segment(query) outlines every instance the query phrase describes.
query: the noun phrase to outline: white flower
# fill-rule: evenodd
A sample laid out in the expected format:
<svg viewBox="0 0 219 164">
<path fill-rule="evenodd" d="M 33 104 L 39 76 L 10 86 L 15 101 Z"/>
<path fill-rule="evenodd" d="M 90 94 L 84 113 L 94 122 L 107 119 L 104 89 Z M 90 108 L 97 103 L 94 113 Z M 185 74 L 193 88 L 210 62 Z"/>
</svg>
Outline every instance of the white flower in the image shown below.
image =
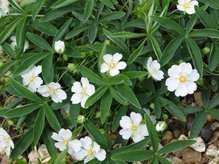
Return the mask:
<svg viewBox="0 0 219 164">
<path fill-rule="evenodd" d="M 61 54 L 64 52 L 65 48 L 65 43 L 64 42 L 59 40 L 60 41 L 55 41 L 54 46 L 54 50 L 55 48 L 56 53 Z"/>
<path fill-rule="evenodd" d="M 168 75 L 171 76 L 167 79 L 165 84 L 166 84 L 168 90 L 172 92 L 175 91 L 175 94 L 178 98 L 179 96 L 183 97 L 187 95 L 188 94 L 193 94 L 194 92 L 197 88 L 197 86 L 195 82 L 196 81 L 199 79 L 199 74 L 196 69 L 192 69 L 192 67 L 190 63 L 184 63 L 184 62 L 179 65 L 173 65 L 168 71 Z"/>
<path fill-rule="evenodd" d="M 86 136 L 86 137 L 80 139 L 81 145 L 81 150 L 71 154 L 76 160 L 80 161 L 84 160 L 84 163 L 86 163 L 95 158 L 96 158 L 100 161 L 104 161 L 106 157 L 106 152 L 105 150 L 100 148 L 100 144 L 99 146 L 96 142 L 92 141 L 92 139 L 90 137 Z"/>
<path fill-rule="evenodd" d="M 198 1 L 194 0 L 178 0 L 177 10 L 178 8 L 178 10 L 186 12 L 188 14 L 194 14 L 195 12 L 195 6 L 198 6 Z"/>
<path fill-rule="evenodd" d="M 0 152 L 6 153 L 5 154 L 9 157 L 11 152 L 11 148 L 14 149 L 14 144 L 12 140 L 11 139 L 11 138 L 7 132 L 2 128 L 0 128 Z"/>
<path fill-rule="evenodd" d="M 120 121 L 120 125 L 122 128 L 119 132 L 119 134 L 123 137 L 121 138 L 128 140 L 126 139 L 132 138 L 134 142 L 138 142 L 142 140 L 147 136 L 149 135 L 147 130 L 146 125 L 141 123 L 142 119 L 142 118 L 141 114 L 133 112 L 131 112 L 130 117 L 126 116 L 123 116 Z"/>
<path fill-rule="evenodd" d="M 4 17 L 8 12 L 9 14 L 10 8 L 9 9 L 9 4 L 8 0 L 0 0 L 0 19 L 3 15 Z"/>
<path fill-rule="evenodd" d="M 37 92 L 35 91 L 43 84 L 43 80 L 38 76 L 42 71 L 42 66 L 35 66 L 20 76 L 23 78 L 23 85 L 29 87 L 27 88 L 33 92 Z"/>
<path fill-rule="evenodd" d="M 81 82 L 75 81 L 77 82 L 74 82 L 72 87 L 71 90 L 74 93 L 72 97 L 71 96 L 71 100 L 73 104 L 77 104 L 81 103 L 81 105 L 84 109 L 85 105 L 85 104 L 88 98 L 95 93 L 95 89 L 94 85 L 90 84 L 87 78 L 82 77 L 81 80 Z"/>
<path fill-rule="evenodd" d="M 143 108 L 144 112 L 147 113 L 147 114 L 151 120 L 154 125 L 155 125 L 157 121 L 156 120 L 156 116 L 151 114 L 150 110 L 145 108 Z"/>
<path fill-rule="evenodd" d="M 51 96 L 52 101 L 54 101 L 56 103 L 60 103 L 67 98 L 67 94 L 61 89 L 61 85 L 58 83 L 52 82 L 47 85 L 44 85 L 40 86 L 38 90 L 37 90 L 43 97 L 47 97 Z"/>
<path fill-rule="evenodd" d="M 11 47 L 13 51 L 15 51 L 17 46 L 16 37 L 15 36 L 11 36 L 10 39 L 12 42 L 11 43 Z M 23 52 L 25 52 L 29 47 L 29 42 L 26 40 L 24 44 Z"/>
<path fill-rule="evenodd" d="M 165 121 L 159 121 L 156 125 L 156 131 L 161 132 L 167 129 L 167 125 Z"/>
<path fill-rule="evenodd" d="M 157 60 L 153 60 L 152 57 L 149 57 L 148 61 L 147 62 L 147 69 L 149 73 L 155 80 L 160 81 L 164 78 L 164 74 L 163 71 L 160 70 L 160 65 Z"/>
<path fill-rule="evenodd" d="M 58 133 L 57 135 L 57 133 L 53 133 L 51 137 L 53 139 L 58 142 L 55 143 L 55 147 L 59 149 L 61 151 L 65 151 L 63 150 L 67 149 L 72 137 L 72 132 L 68 129 L 61 129 Z"/>
<path fill-rule="evenodd" d="M 109 76 L 115 76 L 119 74 L 121 72 L 118 70 L 122 70 L 125 69 L 127 65 L 126 63 L 122 61 L 120 63 L 120 61 L 122 58 L 123 57 L 122 54 L 116 53 L 113 55 L 107 54 L 103 56 L 104 63 L 102 63 L 100 72 L 103 73 L 107 72 L 111 75 Z"/>
</svg>

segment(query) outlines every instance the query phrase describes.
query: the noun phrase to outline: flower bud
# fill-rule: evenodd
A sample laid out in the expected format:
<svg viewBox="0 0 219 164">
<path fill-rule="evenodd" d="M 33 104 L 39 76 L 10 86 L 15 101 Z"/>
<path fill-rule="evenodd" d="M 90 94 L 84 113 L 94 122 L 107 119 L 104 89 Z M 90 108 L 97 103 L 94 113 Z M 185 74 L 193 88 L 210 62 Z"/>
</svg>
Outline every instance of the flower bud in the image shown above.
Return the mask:
<svg viewBox="0 0 219 164">
<path fill-rule="evenodd" d="M 167 129 L 167 125 L 165 121 L 159 121 L 156 125 L 156 131 L 161 132 Z"/>
<path fill-rule="evenodd" d="M 77 64 L 73 63 L 69 63 L 67 67 L 69 71 L 74 72 L 74 73 L 78 71 L 79 70 Z"/>
<path fill-rule="evenodd" d="M 64 52 L 65 48 L 65 43 L 64 42 L 59 40 L 60 41 L 55 41 L 54 48 L 56 52 L 56 53 L 61 54 Z"/>
<path fill-rule="evenodd" d="M 85 119 L 86 118 L 82 115 L 79 115 L 77 119 L 77 123 L 82 124 L 84 123 Z"/>
</svg>

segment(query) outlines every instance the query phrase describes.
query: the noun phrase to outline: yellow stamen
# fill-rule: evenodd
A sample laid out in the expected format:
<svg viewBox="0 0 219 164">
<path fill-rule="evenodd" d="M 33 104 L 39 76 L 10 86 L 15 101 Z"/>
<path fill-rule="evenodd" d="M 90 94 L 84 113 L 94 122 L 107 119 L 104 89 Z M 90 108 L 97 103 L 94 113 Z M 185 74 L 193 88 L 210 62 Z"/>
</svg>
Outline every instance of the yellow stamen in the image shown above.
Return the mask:
<svg viewBox="0 0 219 164">
<path fill-rule="evenodd" d="M 185 76 L 180 76 L 179 80 L 181 83 L 185 83 L 186 81 L 187 80 Z"/>
<path fill-rule="evenodd" d="M 49 88 L 50 93 L 52 94 L 56 94 L 56 89 L 52 88 Z"/>
<path fill-rule="evenodd" d="M 82 89 L 81 94 L 84 96 L 88 95 L 87 94 L 86 90 L 84 89 Z"/>
<path fill-rule="evenodd" d="M 115 63 L 110 63 L 109 65 L 110 69 L 116 68 L 114 67 L 116 66 Z"/>
<path fill-rule="evenodd" d="M 132 131 L 136 131 L 137 130 L 137 126 L 133 125 L 131 129 Z"/>
<path fill-rule="evenodd" d="M 94 153 L 95 152 L 91 149 L 88 150 L 88 155 L 93 155 Z"/>
<path fill-rule="evenodd" d="M 67 145 L 68 145 L 69 141 L 70 140 L 64 140 L 64 144 Z"/>
<path fill-rule="evenodd" d="M 189 8 L 191 4 L 191 2 L 186 2 L 188 3 L 184 3 L 183 6 L 185 9 Z"/>
<path fill-rule="evenodd" d="M 33 76 L 29 77 L 29 81 L 32 83 L 36 80 L 35 76 L 31 75 Z"/>
</svg>

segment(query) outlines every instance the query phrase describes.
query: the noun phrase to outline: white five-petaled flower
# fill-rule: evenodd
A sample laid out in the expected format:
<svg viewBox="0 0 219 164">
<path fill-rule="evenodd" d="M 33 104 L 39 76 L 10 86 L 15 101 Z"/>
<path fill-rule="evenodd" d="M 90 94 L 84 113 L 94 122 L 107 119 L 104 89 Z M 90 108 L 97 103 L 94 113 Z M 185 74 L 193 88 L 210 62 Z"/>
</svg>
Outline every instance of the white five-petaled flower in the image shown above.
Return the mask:
<svg viewBox="0 0 219 164">
<path fill-rule="evenodd" d="M 59 40 L 60 41 L 55 41 L 54 46 L 54 50 L 55 48 L 56 53 L 61 54 L 64 52 L 65 48 L 65 43 L 63 41 Z"/>
<path fill-rule="evenodd" d="M 10 8 L 9 9 L 9 4 L 8 0 L 0 0 L 0 19 L 3 15 L 4 17 L 8 12 L 9 14 Z"/>
<path fill-rule="evenodd" d="M 95 93 L 95 89 L 94 85 L 90 84 L 87 78 L 82 77 L 80 82 L 77 81 L 73 83 L 73 85 L 71 89 L 72 93 L 73 91 L 74 93 L 71 99 L 71 100 L 73 104 L 77 104 L 81 103 L 81 105 L 84 109 L 85 108 L 85 104 L 88 98 Z"/>
<path fill-rule="evenodd" d="M 103 73 L 108 72 L 110 76 L 115 76 L 119 74 L 121 72 L 118 70 L 122 70 L 126 68 L 127 64 L 124 62 L 119 60 L 123 59 L 121 58 L 123 57 L 122 54 L 116 53 L 113 55 L 107 54 L 103 56 L 104 63 L 102 63 L 100 71 L 102 72 L 100 73 Z"/>
<path fill-rule="evenodd" d="M 23 85 L 29 87 L 27 88 L 33 92 L 36 92 L 39 87 L 43 84 L 43 80 L 38 76 L 42 71 L 42 66 L 35 66 L 20 76 L 23 78 Z"/>
<path fill-rule="evenodd" d="M 179 65 L 174 65 L 168 70 L 168 74 L 170 77 L 166 80 L 165 84 L 166 84 L 168 90 L 172 92 L 175 91 L 175 94 L 178 98 L 179 96 L 183 97 L 187 95 L 188 94 L 193 94 L 194 92 L 197 88 L 197 86 L 195 82 L 196 81 L 199 79 L 199 74 L 196 69 L 192 69 L 192 67 L 190 63 L 186 63 L 184 62 Z"/>
<path fill-rule="evenodd" d="M 0 152 L 2 152 L 6 154 L 8 156 L 10 156 L 11 151 L 11 147 L 12 149 L 14 148 L 14 144 L 12 140 L 11 139 L 11 138 L 7 132 L 2 128 L 0 128 Z"/>
<path fill-rule="evenodd" d="M 37 90 L 43 97 L 47 97 L 51 96 L 52 101 L 54 101 L 56 103 L 60 103 L 67 98 L 67 95 L 64 90 L 61 89 L 61 85 L 58 83 L 52 82 L 47 85 L 44 85 L 40 86 L 38 90 Z"/>
<path fill-rule="evenodd" d="M 198 6 L 198 1 L 196 0 L 178 0 L 177 10 L 178 8 L 178 10 L 186 12 L 188 14 L 194 14 L 195 12 L 195 6 Z"/>
<path fill-rule="evenodd" d="M 157 60 L 153 60 L 152 57 L 149 57 L 147 63 L 147 69 L 149 73 L 155 80 L 160 81 L 164 78 L 164 74 L 163 71 L 160 70 L 160 65 Z"/>
<path fill-rule="evenodd" d="M 130 117 L 126 116 L 123 116 L 120 121 L 120 125 L 122 128 L 119 132 L 119 134 L 123 137 L 121 138 L 128 140 L 126 139 L 132 138 L 135 143 L 140 141 L 144 139 L 146 137 L 144 136 L 149 136 L 148 131 L 146 127 L 146 124 L 140 123 L 142 122 L 142 118 L 141 114 L 133 112 L 131 112 Z"/>
<path fill-rule="evenodd" d="M 55 143 L 55 147 L 59 149 L 61 151 L 63 151 L 68 148 L 69 144 L 70 144 L 72 136 L 72 132 L 68 129 L 62 129 L 57 133 L 54 132 L 51 137 L 54 140 L 58 142 Z"/>
<path fill-rule="evenodd" d="M 11 43 L 11 47 L 13 51 L 15 51 L 17 46 L 16 36 L 15 38 L 15 36 L 11 36 L 10 39 L 12 42 Z M 23 52 L 25 52 L 29 47 L 29 42 L 26 40 L 24 44 Z"/>
<path fill-rule="evenodd" d="M 86 163 L 95 158 L 96 158 L 100 161 L 104 161 L 106 157 L 106 151 L 103 149 L 101 149 L 100 144 L 99 146 L 96 142 L 92 141 L 93 140 L 89 137 L 87 136 L 85 137 L 80 139 L 81 145 L 81 149 L 78 151 L 71 153 L 71 154 L 76 160 L 80 161 L 84 160 L 84 163 Z"/>
</svg>

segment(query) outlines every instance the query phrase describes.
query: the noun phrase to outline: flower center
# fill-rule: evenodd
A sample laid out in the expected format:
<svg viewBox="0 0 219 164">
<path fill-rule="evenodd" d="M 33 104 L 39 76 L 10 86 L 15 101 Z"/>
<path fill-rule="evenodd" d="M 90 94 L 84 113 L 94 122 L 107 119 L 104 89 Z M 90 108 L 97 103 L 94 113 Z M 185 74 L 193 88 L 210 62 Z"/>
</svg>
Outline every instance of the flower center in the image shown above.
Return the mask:
<svg viewBox="0 0 219 164">
<path fill-rule="evenodd" d="M 191 4 L 191 2 L 186 2 L 188 3 L 184 3 L 183 6 L 185 9 L 189 8 Z"/>
<path fill-rule="evenodd" d="M 36 80 L 35 75 L 34 77 L 33 75 L 29 77 L 30 84 L 31 83 L 32 83 Z"/>
<path fill-rule="evenodd" d="M 94 153 L 95 152 L 91 149 L 88 150 L 88 155 L 93 155 Z"/>
<path fill-rule="evenodd" d="M 56 89 L 52 88 L 49 88 L 50 93 L 52 94 L 56 94 Z"/>
<path fill-rule="evenodd" d="M 68 145 L 69 141 L 70 140 L 64 140 L 64 144 L 67 145 Z"/>
<path fill-rule="evenodd" d="M 82 95 L 85 96 L 87 95 L 87 93 L 85 89 L 82 89 L 81 92 Z"/>
<path fill-rule="evenodd" d="M 131 128 L 132 131 L 136 131 L 137 130 L 137 126 L 133 125 Z"/>
<path fill-rule="evenodd" d="M 110 63 L 109 65 L 110 69 L 116 68 L 114 67 L 116 66 L 115 63 Z"/>
<path fill-rule="evenodd" d="M 185 83 L 187 79 L 186 78 L 185 76 L 181 76 L 180 75 L 179 80 L 181 83 Z"/>
</svg>

